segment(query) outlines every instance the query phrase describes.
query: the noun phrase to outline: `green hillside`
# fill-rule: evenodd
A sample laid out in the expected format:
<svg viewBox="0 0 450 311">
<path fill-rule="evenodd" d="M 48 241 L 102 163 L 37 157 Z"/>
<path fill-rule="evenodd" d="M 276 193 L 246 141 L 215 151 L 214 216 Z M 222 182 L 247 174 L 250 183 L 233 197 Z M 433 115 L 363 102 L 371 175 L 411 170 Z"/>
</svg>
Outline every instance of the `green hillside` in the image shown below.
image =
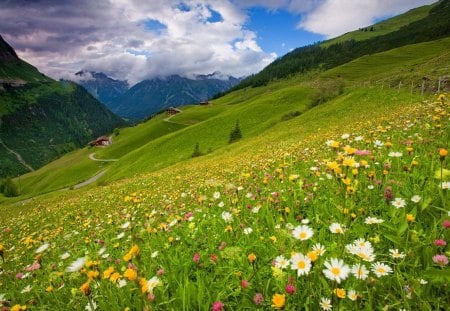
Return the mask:
<svg viewBox="0 0 450 311">
<path fill-rule="evenodd" d="M 438 84 L 438 77 L 444 75 L 448 69 L 450 38 L 436 41 L 407 46 L 378 54 L 367 56 L 331 70 L 319 74 L 301 75 L 294 78 L 273 83 L 266 87 L 244 89 L 234 92 L 214 101 L 208 106 L 187 106 L 182 108 L 182 113 L 172 117 L 166 122 L 167 115 L 160 115 L 142 124 L 121 130 L 119 135 L 113 137 L 113 144 L 106 148 L 96 148 L 86 149 L 75 153 L 77 160 L 68 160 L 64 157 L 37 171 L 19 177 L 24 197 L 72 186 L 85 180 L 106 168 L 109 170 L 94 185 L 154 171 L 179 163 L 190 162 L 195 145 L 199 143 L 200 149 L 205 155 L 200 159 L 221 157 L 261 146 L 280 139 L 289 140 L 314 133 L 321 118 L 319 113 L 321 106 L 308 110 L 322 101 L 334 102 L 334 98 L 342 105 L 341 100 L 350 100 L 356 110 L 362 101 L 374 109 L 381 102 L 387 106 L 414 102 L 421 99 L 421 82 L 423 76 L 429 76 L 429 81 L 425 93 L 436 91 Z M 243 135 L 242 141 L 231 145 L 228 144 L 229 135 L 238 119 Z M 97 159 L 120 159 L 116 162 L 92 162 L 86 156 L 94 152 Z M 67 161 L 77 162 L 83 169 L 78 170 L 67 165 Z M 387 104 L 382 98 L 387 91 L 392 95 Z M 411 95 L 411 81 L 413 85 L 413 92 Z M 344 107 L 335 110 L 346 111 Z M 403 81 L 399 91 L 399 81 Z"/>
<path fill-rule="evenodd" d="M 101 135 L 111 133 L 115 127 L 125 126 L 125 122 L 113 114 L 90 95 L 81 87 L 73 83 L 55 81 L 42 74 L 33 66 L 19 59 L 13 48 L 6 43 L 0 35 L 0 178 L 17 176 L 36 169 L 68 152 L 79 148 Z"/>
<path fill-rule="evenodd" d="M 411 44 L 430 41 L 448 37 L 450 33 L 450 0 L 441 0 L 434 6 L 429 11 L 428 15 L 422 19 L 416 20 L 399 28 L 400 29 L 385 34 L 381 33 L 375 36 L 370 37 L 365 40 L 357 41 L 355 37 L 345 41 L 339 41 L 331 45 L 317 44 L 298 48 L 273 62 L 260 72 L 245 79 L 238 85 L 231 90 L 235 90 L 247 87 L 255 87 L 265 85 L 271 81 L 288 77 L 296 74 L 309 72 L 315 70 L 327 70 L 346 63 L 360 57 L 389 50 Z M 405 20 L 401 17 L 393 17 L 394 23 L 396 19 Z"/>
<path fill-rule="evenodd" d="M 269 82 L 264 86 L 242 88 L 214 100 L 207 106 L 185 106 L 176 116 L 158 115 L 144 123 L 114 131 L 111 145 L 104 147 L 87 147 L 69 153 L 35 171 L 14 179 L 22 194 L 15 198 L 0 197 L 0 307 L 10 310 L 274 310 L 446 310 L 450 302 L 450 268 L 449 261 L 450 221 L 450 122 L 450 86 L 448 82 L 450 41 L 448 37 L 412 44 L 354 58 L 328 69 L 316 69 Z M 91 98 L 71 83 L 47 95 L 52 98 L 77 92 L 86 104 Z M 229 144 L 230 134 L 238 122 L 242 135 L 240 140 Z M 103 175 L 80 189 L 79 184 L 99 174 Z M 202 155 L 191 157 L 197 144 Z M 7 149 L 0 144 L 0 152 L 7 154 Z M 25 127 L 30 134 L 35 128 Z"/>
</svg>

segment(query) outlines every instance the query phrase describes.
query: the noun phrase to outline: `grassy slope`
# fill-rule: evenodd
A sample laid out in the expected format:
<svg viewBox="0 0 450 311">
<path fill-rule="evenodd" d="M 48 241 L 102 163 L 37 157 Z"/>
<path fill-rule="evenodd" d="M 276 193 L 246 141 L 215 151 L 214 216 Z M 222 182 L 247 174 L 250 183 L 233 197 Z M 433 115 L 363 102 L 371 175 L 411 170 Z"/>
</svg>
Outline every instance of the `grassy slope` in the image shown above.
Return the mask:
<svg viewBox="0 0 450 311">
<path fill-rule="evenodd" d="M 252 148 L 252 144 L 266 144 L 272 135 L 278 138 L 288 139 L 294 134 L 311 133 L 312 126 L 308 120 L 308 114 L 287 122 L 281 122 L 281 116 L 287 112 L 295 110 L 304 111 L 309 103 L 310 88 L 322 79 L 328 79 L 340 76 L 351 86 L 359 81 L 367 81 L 372 77 L 389 79 L 396 75 L 414 73 L 419 76 L 434 70 L 439 73 L 448 66 L 448 50 L 450 38 L 406 47 L 362 58 L 340 67 L 321 74 L 314 79 L 303 76 L 270 84 L 268 87 L 245 89 L 230 94 L 213 102 L 212 106 L 199 106 L 185 107 L 182 114 L 172 117 L 171 121 L 193 125 L 185 128 L 185 125 L 163 122 L 163 115 L 143 124 L 122 130 L 120 135 L 114 138 L 115 143 L 110 147 L 103 149 L 98 148 L 94 150 L 97 158 L 122 158 L 119 162 L 110 164 L 111 168 L 102 180 L 111 181 L 163 168 L 181 161 L 189 160 L 196 142 L 200 144 L 201 151 L 206 153 L 210 147 L 213 153 L 200 159 L 220 157 L 221 153 L 228 154 L 243 148 Z M 98 164 L 85 165 L 83 170 L 71 169 L 64 156 L 47 167 L 21 177 L 21 183 L 26 197 L 75 184 L 98 172 Z M 244 138 L 243 142 L 232 146 L 227 144 L 229 133 L 239 118 Z M 352 101 L 359 102 L 366 100 L 364 95 L 352 95 Z M 84 150 L 79 158 L 83 164 L 90 152 Z M 418 99 L 416 95 L 407 99 L 410 101 Z M 368 104 L 379 103 L 368 99 Z M 57 174 L 65 177 L 52 178 Z M 313 118 L 322 119 L 319 114 Z M 389 64 L 393 58 L 397 61 Z M 383 96 L 372 94 L 376 98 Z M 53 181 L 48 184 L 47 179 Z"/>
<path fill-rule="evenodd" d="M 421 19 L 427 16 L 429 12 L 435 4 L 431 4 L 433 5 L 424 6 L 411 10 L 401 15 L 391 19 L 377 23 L 373 25 L 375 31 L 366 31 L 356 30 L 327 41 L 321 44 L 321 45 L 325 47 L 336 43 L 343 42 L 349 40 L 353 40 L 360 41 L 368 39 L 395 31 L 399 29 L 403 26 L 407 25 L 413 22 Z"/>
</svg>

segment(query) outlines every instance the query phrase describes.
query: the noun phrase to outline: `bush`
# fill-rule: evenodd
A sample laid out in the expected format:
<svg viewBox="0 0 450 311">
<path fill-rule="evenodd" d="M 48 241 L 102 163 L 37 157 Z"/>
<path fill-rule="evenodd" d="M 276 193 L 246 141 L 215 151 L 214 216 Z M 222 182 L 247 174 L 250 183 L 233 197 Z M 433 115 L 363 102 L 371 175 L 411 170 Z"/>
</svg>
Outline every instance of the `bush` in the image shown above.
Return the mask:
<svg viewBox="0 0 450 311">
<path fill-rule="evenodd" d="M 2 186 L 0 187 L 2 190 L 2 191 L 6 197 L 15 197 L 19 195 L 19 190 L 17 186 L 13 181 L 11 178 L 8 178 L 2 182 Z"/>
<path fill-rule="evenodd" d="M 344 90 L 344 84 L 342 80 L 323 80 L 319 81 L 320 84 L 315 90 L 311 97 L 310 107 L 314 107 L 318 105 L 322 104 L 342 94 Z"/>
<path fill-rule="evenodd" d="M 191 156 L 192 158 L 201 156 L 202 154 L 202 152 L 200 150 L 199 143 L 197 142 L 194 148 L 194 150 Z"/>
<path fill-rule="evenodd" d="M 282 121 L 286 121 L 294 118 L 302 114 L 301 113 L 300 111 L 291 111 L 287 113 L 282 116 L 281 119 Z"/>
<path fill-rule="evenodd" d="M 230 132 L 229 143 L 233 143 L 234 142 L 241 139 L 242 137 L 242 135 L 239 124 L 239 120 L 237 120 L 236 124 L 233 130 Z"/>
</svg>

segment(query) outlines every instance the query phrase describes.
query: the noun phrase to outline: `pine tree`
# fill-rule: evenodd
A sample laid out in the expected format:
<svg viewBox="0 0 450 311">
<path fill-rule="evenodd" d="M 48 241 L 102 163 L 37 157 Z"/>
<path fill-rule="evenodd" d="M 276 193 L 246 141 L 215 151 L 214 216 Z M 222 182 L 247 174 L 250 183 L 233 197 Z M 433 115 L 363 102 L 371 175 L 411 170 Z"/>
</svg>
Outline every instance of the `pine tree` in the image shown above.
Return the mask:
<svg viewBox="0 0 450 311">
<path fill-rule="evenodd" d="M 192 158 L 201 156 L 202 154 L 202 152 L 200 150 L 199 143 L 197 142 L 194 148 L 194 150 L 191 156 Z"/>
<path fill-rule="evenodd" d="M 233 130 L 230 132 L 229 143 L 233 143 L 234 142 L 241 139 L 242 137 L 242 135 L 239 124 L 239 120 L 237 120 L 236 124 Z"/>
</svg>

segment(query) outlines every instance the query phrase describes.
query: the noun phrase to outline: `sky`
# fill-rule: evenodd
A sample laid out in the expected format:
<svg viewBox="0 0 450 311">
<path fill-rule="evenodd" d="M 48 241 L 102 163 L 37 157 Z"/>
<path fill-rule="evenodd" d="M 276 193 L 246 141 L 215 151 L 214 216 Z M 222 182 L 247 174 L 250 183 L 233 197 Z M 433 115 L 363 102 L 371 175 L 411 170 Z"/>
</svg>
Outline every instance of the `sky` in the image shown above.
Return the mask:
<svg viewBox="0 0 450 311">
<path fill-rule="evenodd" d="M 16 51 L 21 58 L 35 66 L 42 72 L 56 79 L 75 79 L 75 73 L 81 70 L 102 72 L 115 79 L 126 80 L 132 85 L 142 80 L 176 74 L 188 77 L 219 72 L 225 76 L 230 75 L 240 77 L 256 73 L 276 59 L 296 48 L 328 39 L 404 12 L 410 9 L 435 2 L 435 0 L 182 0 L 0 0 L 0 34 Z"/>
</svg>

